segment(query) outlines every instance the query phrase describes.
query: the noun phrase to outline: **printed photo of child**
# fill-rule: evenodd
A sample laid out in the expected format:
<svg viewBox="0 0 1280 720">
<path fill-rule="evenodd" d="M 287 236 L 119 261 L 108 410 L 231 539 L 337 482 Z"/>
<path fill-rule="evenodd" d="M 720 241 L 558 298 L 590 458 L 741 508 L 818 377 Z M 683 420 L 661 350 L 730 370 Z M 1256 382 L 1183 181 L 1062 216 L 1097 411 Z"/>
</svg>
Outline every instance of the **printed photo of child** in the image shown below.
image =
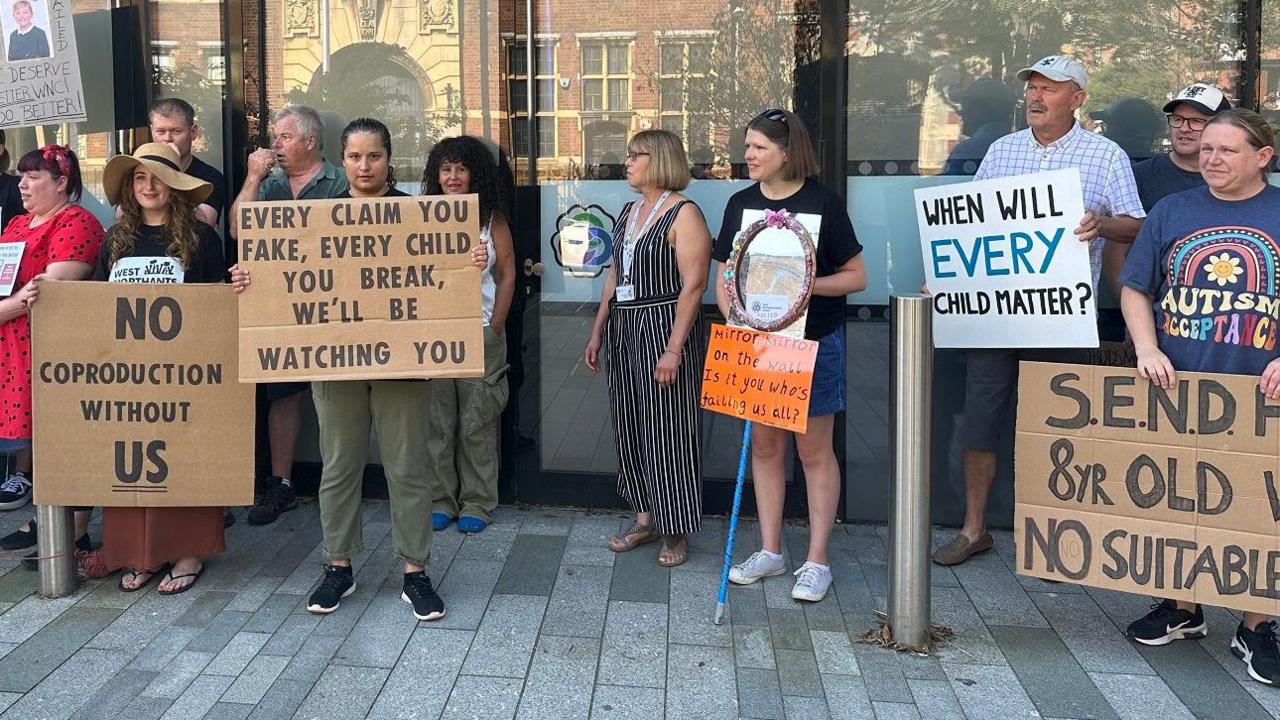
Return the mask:
<svg viewBox="0 0 1280 720">
<path fill-rule="evenodd" d="M 49 40 L 49 21 L 46 0 L 6 0 L 0 4 L 4 11 L 1 19 L 6 35 L 7 58 L 9 62 L 47 58 L 52 56 Z"/>
</svg>

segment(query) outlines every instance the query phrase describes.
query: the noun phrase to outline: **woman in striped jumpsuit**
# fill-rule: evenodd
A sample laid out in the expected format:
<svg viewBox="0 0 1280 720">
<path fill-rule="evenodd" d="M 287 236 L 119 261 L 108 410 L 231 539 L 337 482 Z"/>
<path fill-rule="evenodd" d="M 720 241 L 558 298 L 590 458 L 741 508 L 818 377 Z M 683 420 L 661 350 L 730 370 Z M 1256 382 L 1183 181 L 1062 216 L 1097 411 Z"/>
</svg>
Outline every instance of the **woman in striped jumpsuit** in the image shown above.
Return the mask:
<svg viewBox="0 0 1280 720">
<path fill-rule="evenodd" d="M 688 533 L 699 531 L 702 499 L 698 396 L 708 333 L 700 306 L 709 270 L 711 239 L 703 216 L 697 205 L 677 193 L 688 185 L 691 171 L 680 138 L 665 130 L 645 130 L 630 139 L 626 163 L 628 184 L 642 196 L 625 206 L 614 229 L 615 261 L 605 280 L 599 308 L 584 359 L 591 371 L 599 370 L 599 351 L 607 329 L 608 381 L 619 461 L 618 491 L 637 515 L 631 528 L 609 540 L 609 547 L 617 553 L 663 538 L 658 564 L 671 568 L 688 560 Z"/>
</svg>

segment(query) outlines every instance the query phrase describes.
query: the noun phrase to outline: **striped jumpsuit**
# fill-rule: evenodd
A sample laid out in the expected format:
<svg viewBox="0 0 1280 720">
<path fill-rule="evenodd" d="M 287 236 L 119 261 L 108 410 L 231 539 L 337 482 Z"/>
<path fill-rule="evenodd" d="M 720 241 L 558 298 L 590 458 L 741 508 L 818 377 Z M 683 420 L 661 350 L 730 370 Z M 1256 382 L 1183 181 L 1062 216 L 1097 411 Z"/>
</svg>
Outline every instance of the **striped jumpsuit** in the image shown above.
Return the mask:
<svg viewBox="0 0 1280 720">
<path fill-rule="evenodd" d="M 683 346 L 683 354 L 673 385 L 663 388 L 654 381 L 654 368 L 666 348 L 675 319 L 678 296 L 682 288 L 676 253 L 666 238 L 685 199 L 665 211 L 636 241 L 629 282 L 635 287 L 635 299 L 624 303 L 612 299 L 608 325 L 608 382 L 619 464 L 618 491 L 635 512 L 651 512 L 656 530 L 664 534 L 685 534 L 699 531 L 702 499 L 699 418 L 699 395 L 702 369 L 709 333 L 700 307 Z M 614 238 L 623 239 L 628 217 L 635 204 L 627 204 L 614 227 Z M 620 258 L 612 269 L 621 285 Z"/>
</svg>

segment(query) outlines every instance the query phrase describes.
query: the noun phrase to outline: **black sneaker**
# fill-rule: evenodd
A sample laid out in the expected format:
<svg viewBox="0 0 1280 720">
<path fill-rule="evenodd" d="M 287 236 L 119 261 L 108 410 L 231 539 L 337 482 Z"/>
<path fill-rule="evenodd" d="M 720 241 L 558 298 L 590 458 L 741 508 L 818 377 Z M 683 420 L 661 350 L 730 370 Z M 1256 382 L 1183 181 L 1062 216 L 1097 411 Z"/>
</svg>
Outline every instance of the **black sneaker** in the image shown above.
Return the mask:
<svg viewBox="0 0 1280 720">
<path fill-rule="evenodd" d="M 37 549 L 26 556 L 22 561 L 22 565 L 26 570 L 33 571 L 38 571 L 38 561 L 39 553 Z M 76 548 L 87 553 L 93 551 L 93 545 L 86 531 L 75 543 Z M 35 523 L 33 519 L 32 524 L 32 531 L 35 531 Z"/>
<path fill-rule="evenodd" d="M 412 605 L 414 616 L 421 621 L 435 621 L 445 616 L 445 608 L 442 600 L 433 588 L 430 580 L 423 571 L 404 573 L 402 600 Z"/>
<path fill-rule="evenodd" d="M 1132 640 L 1150 646 L 1164 646 L 1176 640 L 1204 638 L 1208 632 L 1202 609 L 1198 604 L 1193 612 L 1178 609 L 1175 600 L 1165 600 L 1158 604 L 1153 604 L 1151 612 L 1130 624 L 1125 633 Z"/>
<path fill-rule="evenodd" d="M 28 474 L 19 471 L 11 474 L 0 485 L 0 510 L 11 510 L 20 508 L 26 505 L 31 501 L 32 493 L 32 480 Z"/>
<path fill-rule="evenodd" d="M 236 518 L 229 508 L 224 508 L 224 529 L 232 526 L 236 523 Z M 2 543 L 3 539 L 0 539 L 0 543 Z"/>
<path fill-rule="evenodd" d="M 307 608 L 309 612 L 320 614 L 327 614 L 332 612 L 340 606 L 340 600 L 346 597 L 355 591 L 355 583 L 351 566 L 337 566 L 325 564 L 324 569 L 324 575 L 319 586 L 310 596 Z"/>
<path fill-rule="evenodd" d="M 295 491 L 291 485 L 287 485 L 277 477 L 270 477 L 268 488 L 259 500 L 248 512 L 247 517 L 249 525 L 263 525 L 272 523 L 278 518 L 280 514 L 296 507 L 297 501 Z"/>
<path fill-rule="evenodd" d="M 1231 643 L 1231 652 L 1246 663 L 1249 676 L 1260 683 L 1274 686 L 1280 679 L 1280 650 L 1278 650 L 1275 630 L 1276 621 L 1268 621 L 1258 625 L 1256 630 L 1249 630 L 1243 624 L 1239 625 Z"/>
<path fill-rule="evenodd" d="M 36 521 L 33 519 L 27 522 L 29 529 L 25 530 L 19 529 L 3 537 L 0 537 L 0 549 L 9 550 L 19 550 L 31 547 L 37 545 L 37 538 Z"/>
</svg>

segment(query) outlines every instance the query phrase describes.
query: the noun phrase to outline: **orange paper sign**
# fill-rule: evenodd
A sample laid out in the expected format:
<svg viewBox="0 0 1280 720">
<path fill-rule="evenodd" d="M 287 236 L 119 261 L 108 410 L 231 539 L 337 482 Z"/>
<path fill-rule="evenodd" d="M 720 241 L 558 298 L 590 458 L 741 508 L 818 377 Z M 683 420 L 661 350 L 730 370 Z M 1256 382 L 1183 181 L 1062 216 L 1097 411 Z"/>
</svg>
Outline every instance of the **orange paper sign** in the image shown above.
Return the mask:
<svg viewBox="0 0 1280 720">
<path fill-rule="evenodd" d="M 701 392 L 701 407 L 711 411 L 801 433 L 806 431 L 811 388 L 818 342 L 736 327 L 713 324 L 704 370 Z"/>
</svg>

